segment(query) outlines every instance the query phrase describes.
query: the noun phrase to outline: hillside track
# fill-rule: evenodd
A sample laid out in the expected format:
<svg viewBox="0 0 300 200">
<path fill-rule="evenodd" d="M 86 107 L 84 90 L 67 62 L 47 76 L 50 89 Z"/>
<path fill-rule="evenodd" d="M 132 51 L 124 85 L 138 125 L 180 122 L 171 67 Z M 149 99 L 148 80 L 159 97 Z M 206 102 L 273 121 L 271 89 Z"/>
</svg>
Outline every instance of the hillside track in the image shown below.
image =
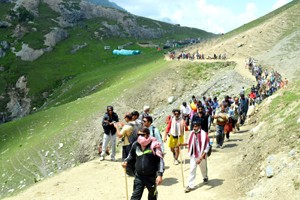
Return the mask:
<svg viewBox="0 0 300 200">
<path fill-rule="evenodd" d="M 118 153 L 117 158 L 120 158 L 115 162 L 108 160 L 100 162 L 98 158 L 94 160 L 68 170 L 61 173 L 36 184 L 14 197 L 6 198 L 6 200 L 31 199 L 39 200 L 52 199 L 72 199 L 76 200 L 89 199 L 126 199 L 124 171 L 121 166 L 121 153 Z M 196 198 L 201 196 L 201 199 L 236 199 L 242 195 L 235 188 L 236 174 L 234 169 L 241 158 L 239 152 L 239 148 L 246 144 L 246 140 L 249 136 L 249 131 L 253 127 L 249 126 L 242 126 L 240 133 L 232 134 L 230 141 L 225 141 L 223 149 L 213 149 L 212 155 L 208 159 L 208 166 L 209 184 L 203 186 L 200 170 L 197 168 L 196 189 L 188 193 L 184 193 L 184 189 L 182 184 L 181 169 L 181 165 L 173 165 L 173 158 L 171 152 L 166 148 L 167 153 L 165 157 L 166 170 L 165 171 L 162 185 L 158 187 L 159 199 L 169 199 Z M 184 175 L 185 183 L 187 183 L 189 172 L 189 159 L 187 156 L 187 149 L 182 149 Z M 133 186 L 133 178 L 128 176 L 128 186 L 129 194 L 131 194 Z M 145 190 L 142 200 L 147 199 L 147 191 Z M 213 133 L 209 134 L 212 138 Z"/>
</svg>

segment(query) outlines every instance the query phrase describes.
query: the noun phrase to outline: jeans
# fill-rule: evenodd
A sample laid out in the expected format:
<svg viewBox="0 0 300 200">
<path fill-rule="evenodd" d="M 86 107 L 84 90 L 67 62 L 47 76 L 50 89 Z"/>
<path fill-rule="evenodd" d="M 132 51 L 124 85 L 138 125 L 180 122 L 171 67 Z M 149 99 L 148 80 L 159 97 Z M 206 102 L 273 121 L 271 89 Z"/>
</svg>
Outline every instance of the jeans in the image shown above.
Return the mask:
<svg viewBox="0 0 300 200">
<path fill-rule="evenodd" d="M 224 126 L 216 125 L 216 141 L 218 145 L 222 146 L 224 141 Z"/>
<path fill-rule="evenodd" d="M 112 159 L 115 159 L 116 151 L 116 134 L 113 135 L 109 134 L 105 134 L 104 132 L 103 136 L 102 151 L 101 156 L 105 157 L 105 151 L 109 142 L 111 142 L 111 147 L 112 151 L 111 156 Z"/>
<path fill-rule="evenodd" d="M 131 198 L 131 200 L 140 200 L 142 197 L 145 186 L 148 190 L 148 200 L 157 200 L 157 195 L 158 195 L 157 191 L 156 182 L 156 175 L 150 176 L 145 176 L 139 175 L 136 173 L 134 181 L 133 192 Z"/>
</svg>

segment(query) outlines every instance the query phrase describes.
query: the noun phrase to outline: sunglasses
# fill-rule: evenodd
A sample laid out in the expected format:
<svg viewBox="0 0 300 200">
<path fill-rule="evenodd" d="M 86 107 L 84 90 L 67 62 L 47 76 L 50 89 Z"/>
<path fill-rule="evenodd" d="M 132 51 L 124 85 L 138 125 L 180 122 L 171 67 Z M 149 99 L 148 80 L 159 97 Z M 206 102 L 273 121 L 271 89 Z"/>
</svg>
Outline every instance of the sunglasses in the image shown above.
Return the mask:
<svg viewBox="0 0 300 200">
<path fill-rule="evenodd" d="M 136 134 L 139 136 L 145 137 L 147 135 L 145 134 Z"/>
</svg>

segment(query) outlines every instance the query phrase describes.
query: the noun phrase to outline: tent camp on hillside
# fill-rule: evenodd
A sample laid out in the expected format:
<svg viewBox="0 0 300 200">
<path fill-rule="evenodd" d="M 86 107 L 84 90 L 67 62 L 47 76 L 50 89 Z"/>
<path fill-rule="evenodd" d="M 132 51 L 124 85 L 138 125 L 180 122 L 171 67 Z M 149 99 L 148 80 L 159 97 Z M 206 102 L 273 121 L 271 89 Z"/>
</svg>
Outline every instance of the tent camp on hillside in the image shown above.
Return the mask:
<svg viewBox="0 0 300 200">
<path fill-rule="evenodd" d="M 141 53 L 141 51 L 139 50 L 128 50 L 122 49 L 120 50 L 114 49 L 112 53 L 114 54 L 112 55 L 123 55 L 128 56 L 137 55 Z"/>
</svg>

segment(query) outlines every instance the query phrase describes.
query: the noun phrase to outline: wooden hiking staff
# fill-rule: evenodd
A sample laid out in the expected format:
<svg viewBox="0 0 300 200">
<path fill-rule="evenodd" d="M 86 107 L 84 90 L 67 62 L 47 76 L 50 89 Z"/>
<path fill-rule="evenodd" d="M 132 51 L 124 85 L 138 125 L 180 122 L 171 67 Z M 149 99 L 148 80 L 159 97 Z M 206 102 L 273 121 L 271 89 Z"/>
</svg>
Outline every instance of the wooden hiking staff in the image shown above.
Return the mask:
<svg viewBox="0 0 300 200">
<path fill-rule="evenodd" d="M 123 168 L 124 170 L 125 181 L 126 193 L 126 200 L 128 200 L 128 188 L 127 179 L 126 168 Z"/>
<path fill-rule="evenodd" d="M 182 179 L 183 187 L 185 187 L 184 178 L 183 165 L 183 161 L 181 151 L 181 146 L 177 147 L 179 148 L 179 153 L 181 162 L 180 160 L 181 170 Z"/>
<path fill-rule="evenodd" d="M 180 141 L 179 137 L 177 142 L 178 146 L 177 144 L 178 148 L 178 152 L 180 156 L 180 161 L 181 171 L 182 179 L 183 187 L 185 187 L 184 178 L 183 163 L 183 161 L 181 151 L 181 146 L 185 146 L 185 144 L 181 144 Z"/>
</svg>

